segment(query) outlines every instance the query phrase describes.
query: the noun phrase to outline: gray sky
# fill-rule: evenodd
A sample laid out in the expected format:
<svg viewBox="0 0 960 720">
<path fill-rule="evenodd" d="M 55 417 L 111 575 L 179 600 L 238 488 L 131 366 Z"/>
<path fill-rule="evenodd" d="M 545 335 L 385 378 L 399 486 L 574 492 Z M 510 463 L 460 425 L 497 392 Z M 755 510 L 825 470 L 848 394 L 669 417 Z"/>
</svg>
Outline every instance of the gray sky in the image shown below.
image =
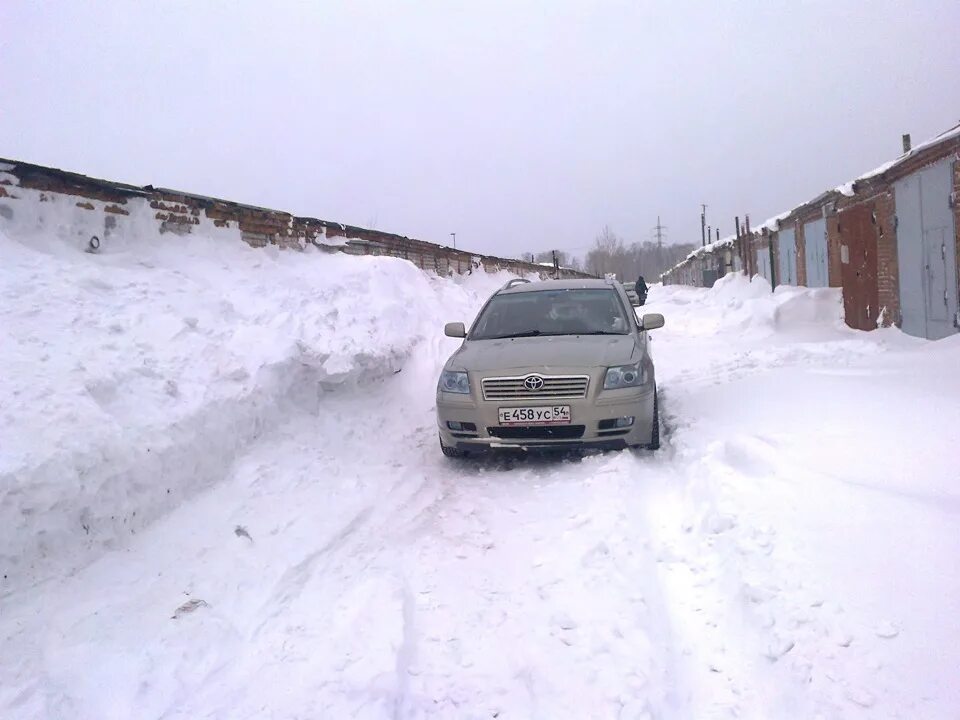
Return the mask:
<svg viewBox="0 0 960 720">
<path fill-rule="evenodd" d="M 587 247 L 605 223 L 629 240 L 647 239 L 659 213 L 672 241 L 699 241 L 699 203 L 708 202 L 708 221 L 731 233 L 734 215 L 749 212 L 755 224 L 898 155 L 903 131 L 918 142 L 960 121 L 960 3 L 955 0 L 872 1 L 630 2 L 545 1 L 477 2 L 39 2 L 0 1 L 0 155 L 140 184 L 152 183 L 443 242 L 455 231 L 460 247 L 512 256 L 527 250 L 575 249 Z"/>
</svg>

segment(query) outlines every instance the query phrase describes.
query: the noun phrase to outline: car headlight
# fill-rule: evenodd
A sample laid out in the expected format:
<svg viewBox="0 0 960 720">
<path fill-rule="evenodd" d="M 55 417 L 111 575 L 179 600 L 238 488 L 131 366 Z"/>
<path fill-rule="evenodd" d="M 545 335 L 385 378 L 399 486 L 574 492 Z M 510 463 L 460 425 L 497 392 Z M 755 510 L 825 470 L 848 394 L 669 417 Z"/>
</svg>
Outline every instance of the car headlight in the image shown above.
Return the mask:
<svg viewBox="0 0 960 720">
<path fill-rule="evenodd" d="M 640 362 L 635 364 L 618 366 L 612 367 L 607 369 L 603 386 L 605 390 L 639 386 L 646 382 L 646 374 Z"/>
<path fill-rule="evenodd" d="M 440 378 L 439 385 L 440 390 L 446 392 L 464 394 L 470 394 L 470 389 L 468 375 L 466 372 L 456 371 L 443 371 Z"/>
</svg>

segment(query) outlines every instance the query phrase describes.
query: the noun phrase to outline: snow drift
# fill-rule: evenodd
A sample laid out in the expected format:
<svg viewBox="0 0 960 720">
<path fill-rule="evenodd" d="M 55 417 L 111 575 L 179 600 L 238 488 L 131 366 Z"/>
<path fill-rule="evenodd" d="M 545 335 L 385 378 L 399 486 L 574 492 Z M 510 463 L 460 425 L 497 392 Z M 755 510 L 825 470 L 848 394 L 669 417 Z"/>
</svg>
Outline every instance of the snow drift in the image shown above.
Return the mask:
<svg viewBox="0 0 960 720">
<path fill-rule="evenodd" d="M 60 240 L 0 238 L 4 255 L 1 359 L 17 372 L 3 374 L 3 561 L 22 553 L 0 612 L 0 714 L 5 718 L 386 718 L 808 718 L 949 717 L 960 704 L 958 603 L 957 468 L 950 450 L 960 442 L 960 347 L 955 338 L 932 343 L 887 329 L 865 334 L 842 326 L 837 292 L 799 289 L 770 293 L 767 284 L 729 277 L 711 290 L 653 287 L 646 310 L 665 313 L 667 326 L 652 335 L 665 426 L 662 452 L 593 455 L 576 462 L 541 460 L 457 464 L 439 454 L 432 404 L 437 371 L 457 342 L 441 335 L 442 321 L 469 320 L 502 278 L 439 279 L 395 260 L 275 253 L 194 237 L 147 244 L 136 239 L 88 257 L 70 234 Z"/>
<path fill-rule="evenodd" d="M 0 534 L 1 594 L 76 568 L 107 548 L 115 547 L 185 499 L 221 480 L 240 451 L 284 417 L 291 405 L 317 410 L 320 393 L 342 384 L 362 384 L 399 370 L 411 350 L 450 319 L 465 319 L 480 300 L 508 278 L 484 274 L 441 280 L 397 259 L 255 250 L 241 243 L 219 243 L 207 238 L 167 236 L 162 243 L 147 243 L 130 234 L 118 236 L 98 254 L 86 253 L 67 217 L 64 232 L 0 235 L 0 284 L 5 298 L 0 313 L 0 395 L 4 400 L 0 424 Z"/>
</svg>

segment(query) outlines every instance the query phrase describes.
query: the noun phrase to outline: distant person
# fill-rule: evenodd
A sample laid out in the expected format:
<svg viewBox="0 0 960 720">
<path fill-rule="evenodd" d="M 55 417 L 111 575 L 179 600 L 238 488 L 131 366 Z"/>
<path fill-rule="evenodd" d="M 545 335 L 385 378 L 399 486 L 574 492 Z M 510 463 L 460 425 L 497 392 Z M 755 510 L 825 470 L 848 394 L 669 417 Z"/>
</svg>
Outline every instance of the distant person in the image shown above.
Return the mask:
<svg viewBox="0 0 960 720">
<path fill-rule="evenodd" d="M 648 293 L 648 287 L 645 282 L 644 277 L 640 274 L 636 283 L 635 290 L 638 297 L 640 307 L 645 304 Z"/>
</svg>

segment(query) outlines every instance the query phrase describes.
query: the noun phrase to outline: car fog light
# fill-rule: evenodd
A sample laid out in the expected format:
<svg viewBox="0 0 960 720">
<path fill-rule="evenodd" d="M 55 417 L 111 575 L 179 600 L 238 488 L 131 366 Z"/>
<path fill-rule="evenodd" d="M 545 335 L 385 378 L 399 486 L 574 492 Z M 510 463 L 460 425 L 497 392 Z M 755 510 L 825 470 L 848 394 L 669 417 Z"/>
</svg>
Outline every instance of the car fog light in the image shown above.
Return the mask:
<svg viewBox="0 0 960 720">
<path fill-rule="evenodd" d="M 634 424 L 635 419 L 634 416 L 625 416 L 616 419 L 615 426 L 619 428 L 630 427 Z"/>
<path fill-rule="evenodd" d="M 457 421 L 447 421 L 447 427 L 451 430 L 455 431 L 459 431 L 463 429 L 462 423 Z"/>
</svg>

